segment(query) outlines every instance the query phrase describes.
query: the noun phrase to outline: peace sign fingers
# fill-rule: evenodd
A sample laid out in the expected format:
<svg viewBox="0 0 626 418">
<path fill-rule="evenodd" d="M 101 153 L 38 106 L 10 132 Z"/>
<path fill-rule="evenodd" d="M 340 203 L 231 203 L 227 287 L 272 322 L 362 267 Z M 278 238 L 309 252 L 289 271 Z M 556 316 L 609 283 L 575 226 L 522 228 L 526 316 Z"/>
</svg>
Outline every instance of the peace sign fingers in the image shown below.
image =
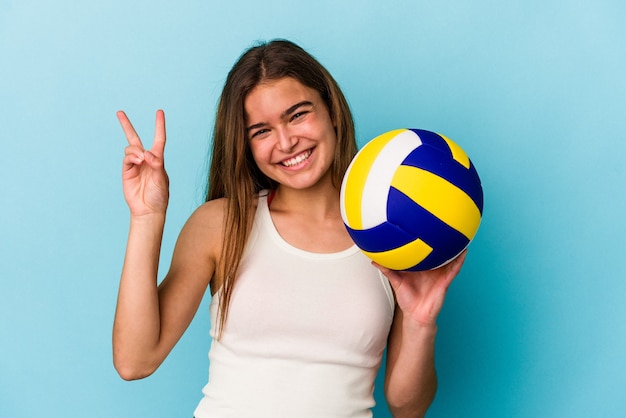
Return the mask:
<svg viewBox="0 0 626 418">
<path fill-rule="evenodd" d="M 118 111 L 117 116 L 128 142 L 123 161 L 122 176 L 124 195 L 132 214 L 137 215 L 164 213 L 167 207 L 169 192 L 169 180 L 165 170 L 163 157 L 166 137 L 164 111 L 158 110 L 156 116 L 156 122 L 153 146 L 151 150 L 146 151 L 139 136 L 124 111 Z"/>
</svg>

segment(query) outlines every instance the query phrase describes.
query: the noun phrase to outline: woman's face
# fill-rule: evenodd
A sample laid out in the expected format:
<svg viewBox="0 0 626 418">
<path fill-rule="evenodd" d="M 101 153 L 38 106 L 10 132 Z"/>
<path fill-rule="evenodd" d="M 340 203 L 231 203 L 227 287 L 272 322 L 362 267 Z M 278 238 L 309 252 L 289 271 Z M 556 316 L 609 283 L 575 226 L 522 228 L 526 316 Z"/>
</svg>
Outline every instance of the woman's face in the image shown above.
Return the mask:
<svg viewBox="0 0 626 418">
<path fill-rule="evenodd" d="M 324 180 L 330 182 L 330 168 L 332 164 L 337 140 L 335 130 L 327 108 L 317 91 L 306 86 L 291 77 L 260 83 L 246 97 L 244 103 L 246 118 L 247 136 L 253 156 L 260 170 L 267 176 L 286 187 L 304 189 L 317 185 Z"/>
</svg>

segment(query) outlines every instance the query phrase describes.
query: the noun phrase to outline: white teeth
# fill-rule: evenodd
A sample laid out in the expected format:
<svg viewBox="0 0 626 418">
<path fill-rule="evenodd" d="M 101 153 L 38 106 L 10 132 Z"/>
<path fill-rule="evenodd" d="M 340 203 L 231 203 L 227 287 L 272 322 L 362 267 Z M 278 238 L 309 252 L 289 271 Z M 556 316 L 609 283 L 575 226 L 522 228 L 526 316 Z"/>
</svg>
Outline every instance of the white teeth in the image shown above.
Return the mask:
<svg viewBox="0 0 626 418">
<path fill-rule="evenodd" d="M 312 152 L 311 150 L 307 150 L 307 151 L 295 157 L 288 160 L 286 160 L 281 163 L 283 166 L 290 167 L 294 166 L 309 158 Z"/>
</svg>

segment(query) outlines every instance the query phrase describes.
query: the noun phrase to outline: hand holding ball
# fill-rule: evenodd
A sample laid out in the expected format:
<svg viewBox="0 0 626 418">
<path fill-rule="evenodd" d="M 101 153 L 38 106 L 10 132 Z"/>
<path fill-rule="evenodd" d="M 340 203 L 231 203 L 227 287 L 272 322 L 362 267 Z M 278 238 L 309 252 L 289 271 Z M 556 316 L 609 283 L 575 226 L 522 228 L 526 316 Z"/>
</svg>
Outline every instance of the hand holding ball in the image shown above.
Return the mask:
<svg viewBox="0 0 626 418">
<path fill-rule="evenodd" d="M 481 220 L 483 208 L 483 193 L 480 179 L 475 168 L 464 151 L 460 147 L 445 136 L 424 130 L 410 129 L 399 129 L 382 134 L 369 142 L 355 156 L 344 177 L 341 189 L 341 209 L 343 221 L 356 245 L 371 259 L 381 265 L 394 270 L 427 270 L 442 266 L 456 257 L 467 247 L 476 234 Z"/>
</svg>

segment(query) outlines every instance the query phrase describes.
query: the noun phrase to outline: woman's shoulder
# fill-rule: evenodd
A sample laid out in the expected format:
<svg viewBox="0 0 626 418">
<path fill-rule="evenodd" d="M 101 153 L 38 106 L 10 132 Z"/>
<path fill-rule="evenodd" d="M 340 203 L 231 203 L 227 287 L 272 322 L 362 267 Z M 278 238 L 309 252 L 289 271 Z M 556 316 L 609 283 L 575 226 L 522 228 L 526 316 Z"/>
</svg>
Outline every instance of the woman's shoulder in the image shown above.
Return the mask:
<svg viewBox="0 0 626 418">
<path fill-rule="evenodd" d="M 228 202 L 226 198 L 219 198 L 217 199 L 209 200 L 201 205 L 195 210 L 190 219 L 197 218 L 208 222 L 213 221 L 219 221 L 220 224 L 225 214 Z"/>
<path fill-rule="evenodd" d="M 194 240 L 199 240 L 207 244 L 206 240 L 219 242 L 221 239 L 226 207 L 224 199 L 217 199 L 202 204 L 193 212 L 186 222 L 181 233 L 183 235 L 187 237 L 195 237 Z"/>
<path fill-rule="evenodd" d="M 191 216 L 190 221 L 195 223 L 196 222 L 205 226 L 217 226 L 222 227 L 226 219 L 230 203 L 229 199 L 224 197 L 211 200 L 208 201 L 199 206 Z M 258 202 L 258 197 L 251 202 L 250 209 L 255 210 Z"/>
</svg>

